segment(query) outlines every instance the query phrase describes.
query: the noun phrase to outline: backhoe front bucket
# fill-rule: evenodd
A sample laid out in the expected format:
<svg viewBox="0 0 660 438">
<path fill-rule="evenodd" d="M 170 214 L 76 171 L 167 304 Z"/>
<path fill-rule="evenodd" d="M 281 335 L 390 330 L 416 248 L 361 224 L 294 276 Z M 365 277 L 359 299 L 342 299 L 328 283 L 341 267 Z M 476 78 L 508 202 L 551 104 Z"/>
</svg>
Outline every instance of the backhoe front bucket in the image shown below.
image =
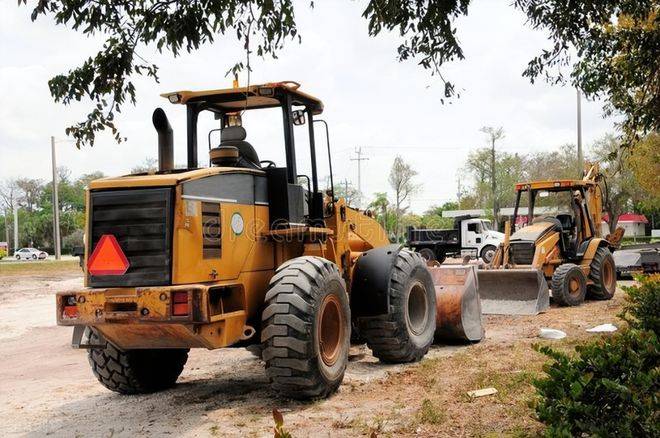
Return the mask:
<svg viewBox="0 0 660 438">
<path fill-rule="evenodd" d="M 478 271 L 482 311 L 486 314 L 533 315 L 546 311 L 549 306 L 549 288 L 541 270 L 535 269 L 483 269 Z"/>
<path fill-rule="evenodd" d="M 480 341 L 484 335 L 484 330 L 478 288 L 477 270 L 475 265 L 444 265 L 440 266 L 432 266 L 428 268 L 432 276 L 436 293 L 436 328 L 435 337 L 437 341 L 469 341 L 473 342 Z"/>
</svg>

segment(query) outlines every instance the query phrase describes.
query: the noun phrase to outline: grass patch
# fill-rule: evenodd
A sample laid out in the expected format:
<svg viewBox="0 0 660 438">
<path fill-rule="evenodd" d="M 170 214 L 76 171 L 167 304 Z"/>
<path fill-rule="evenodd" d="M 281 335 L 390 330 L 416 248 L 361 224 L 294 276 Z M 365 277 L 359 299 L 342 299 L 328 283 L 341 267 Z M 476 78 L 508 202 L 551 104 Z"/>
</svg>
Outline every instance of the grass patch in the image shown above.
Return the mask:
<svg viewBox="0 0 660 438">
<path fill-rule="evenodd" d="M 67 275 L 76 274 L 83 275 L 77 259 L 72 260 L 48 260 L 40 261 L 18 262 L 0 262 L 0 277 L 35 275 L 35 276 L 44 275 L 52 275 L 56 274 Z"/>
<path fill-rule="evenodd" d="M 422 403 L 420 408 L 417 413 L 417 417 L 420 423 L 427 424 L 438 425 L 444 423 L 447 417 L 446 410 L 441 406 L 432 402 L 432 401 L 428 399 L 424 399 Z"/>
</svg>

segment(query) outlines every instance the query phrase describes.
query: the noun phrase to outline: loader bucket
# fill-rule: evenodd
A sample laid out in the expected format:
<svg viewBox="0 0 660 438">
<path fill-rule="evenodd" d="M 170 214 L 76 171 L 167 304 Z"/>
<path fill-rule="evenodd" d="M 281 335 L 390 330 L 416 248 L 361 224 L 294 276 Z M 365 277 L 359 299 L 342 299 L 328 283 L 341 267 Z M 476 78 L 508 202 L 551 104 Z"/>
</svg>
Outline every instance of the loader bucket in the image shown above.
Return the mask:
<svg viewBox="0 0 660 438">
<path fill-rule="evenodd" d="M 535 269 L 485 269 L 478 272 L 482 310 L 484 314 L 534 315 L 546 311 L 549 306 L 549 288 L 541 270 Z"/>
<path fill-rule="evenodd" d="M 436 328 L 435 335 L 436 341 L 480 341 L 484 335 L 484 330 L 478 288 L 477 270 L 475 265 L 445 265 L 441 266 L 432 266 L 428 268 L 432 276 L 436 293 Z"/>
</svg>

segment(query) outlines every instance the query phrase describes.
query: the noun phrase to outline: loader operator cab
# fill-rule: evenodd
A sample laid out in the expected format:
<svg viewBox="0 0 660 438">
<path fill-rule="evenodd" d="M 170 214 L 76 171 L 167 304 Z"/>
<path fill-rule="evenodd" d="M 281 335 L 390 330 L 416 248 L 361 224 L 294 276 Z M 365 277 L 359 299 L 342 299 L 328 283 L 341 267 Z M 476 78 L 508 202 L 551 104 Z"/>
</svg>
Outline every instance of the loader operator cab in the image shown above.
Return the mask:
<svg viewBox="0 0 660 438">
<path fill-rule="evenodd" d="M 517 184 L 516 189 L 516 201 L 514 212 L 513 223 L 516 223 L 521 207 L 527 207 L 527 224 L 547 224 L 547 231 L 553 230 L 560 233 L 559 245 L 562 255 L 568 258 L 574 258 L 579 251 L 581 244 L 596 234 L 586 200 L 586 183 L 580 182 L 559 181 L 555 182 L 539 182 L 531 184 Z"/>
<path fill-rule="evenodd" d="M 280 82 L 242 87 L 204 91 L 180 91 L 163 94 L 172 104 L 182 104 L 186 106 L 187 134 L 187 170 L 198 168 L 198 123 L 201 114 L 211 113 L 220 126 L 208 131 L 206 141 L 209 153 L 209 166 L 253 169 L 265 172 L 268 182 L 271 228 L 284 228 L 296 225 L 324 226 L 324 213 L 328 213 L 328 205 L 324 205 L 324 195 L 319 189 L 314 131 L 314 117 L 323 113 L 323 102 L 299 90 L 299 84 L 292 82 Z M 266 145 L 253 145 L 248 141 L 250 129 L 256 131 L 260 127 L 243 125 L 243 115 L 247 112 L 270 108 L 280 109 L 283 123 L 285 156 L 286 162 L 279 166 L 276 162 L 263 157 L 272 158 L 273 150 L 268 150 Z M 310 174 L 298 174 L 294 126 L 301 126 L 307 124 L 310 162 L 308 168 Z M 328 144 L 328 159 L 331 188 L 332 184 L 332 170 Z M 334 204 L 334 192 L 325 202 Z"/>
</svg>

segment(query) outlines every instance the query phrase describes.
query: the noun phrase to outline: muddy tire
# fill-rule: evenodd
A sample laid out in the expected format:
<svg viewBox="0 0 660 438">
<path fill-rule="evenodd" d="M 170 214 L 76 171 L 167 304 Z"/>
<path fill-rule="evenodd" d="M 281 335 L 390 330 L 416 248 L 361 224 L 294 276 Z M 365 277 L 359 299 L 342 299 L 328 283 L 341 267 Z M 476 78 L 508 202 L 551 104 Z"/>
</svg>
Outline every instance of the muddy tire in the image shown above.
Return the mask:
<svg viewBox="0 0 660 438">
<path fill-rule="evenodd" d="M 589 298 L 600 300 L 610 300 L 614 296 L 616 289 L 616 269 L 614 260 L 612 255 L 608 248 L 604 247 L 598 247 L 590 266 L 590 271 L 589 278 L 595 283 L 588 286 L 587 290 Z"/>
<path fill-rule="evenodd" d="M 480 254 L 480 256 L 483 262 L 487 264 L 491 263 L 494 257 L 497 250 L 496 246 L 490 245 L 486 245 L 482 250 Z"/>
<path fill-rule="evenodd" d="M 427 261 L 435 261 L 436 259 L 436 255 L 435 253 L 432 249 L 428 248 L 423 248 L 418 251 L 418 252 L 421 256 L 421 257 Z"/>
<path fill-rule="evenodd" d="M 151 393 L 172 387 L 181 373 L 188 357 L 188 349 L 153 349 L 121 350 L 106 340 L 104 348 L 93 348 L 88 351 L 88 357 L 93 373 L 102 385 L 111 390 L 123 394 L 134 394 Z M 87 328 L 90 344 L 97 344 L 101 341 L 95 330 Z"/>
<path fill-rule="evenodd" d="M 266 306 L 262 315 L 262 327 L 261 338 L 263 346 L 262 358 L 265 362 L 266 372 L 276 392 L 288 398 L 300 399 L 323 398 L 336 391 L 343 379 L 348 360 L 351 331 L 351 322 L 349 301 L 345 283 L 334 263 L 319 257 L 305 256 L 289 260 L 279 267 L 271 280 L 269 290 L 265 296 Z"/>
<path fill-rule="evenodd" d="M 420 255 L 406 250 L 401 250 L 397 256 L 391 273 L 389 294 L 390 302 L 390 314 L 374 317 L 360 318 L 360 332 L 365 339 L 374 356 L 387 363 L 401 363 L 418 361 L 427 353 L 434 337 L 436 304 L 434 287 L 432 279 L 424 261 Z"/>
<path fill-rule="evenodd" d="M 583 303 L 586 295 L 586 277 L 579 266 L 571 263 L 567 263 L 559 266 L 555 271 L 552 277 L 551 286 L 553 299 L 561 306 L 577 306 Z"/>
</svg>

